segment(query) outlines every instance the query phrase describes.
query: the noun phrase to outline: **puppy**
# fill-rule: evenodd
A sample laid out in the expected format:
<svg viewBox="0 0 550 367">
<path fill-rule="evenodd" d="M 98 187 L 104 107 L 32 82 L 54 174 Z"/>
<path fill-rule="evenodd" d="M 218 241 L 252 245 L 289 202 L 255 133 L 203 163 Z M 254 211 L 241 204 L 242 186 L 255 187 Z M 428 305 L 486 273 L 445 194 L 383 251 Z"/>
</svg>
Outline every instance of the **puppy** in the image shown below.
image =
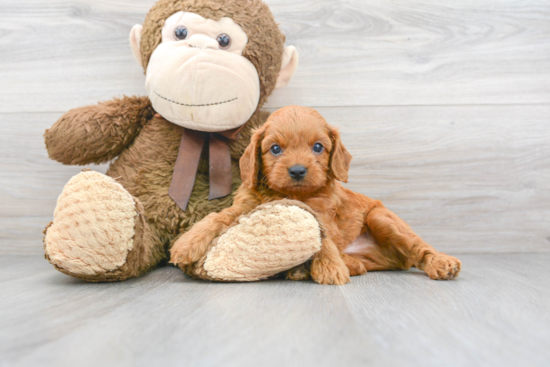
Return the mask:
<svg viewBox="0 0 550 367">
<path fill-rule="evenodd" d="M 193 226 L 191 230 L 177 240 L 171 250 L 171 262 L 183 266 L 197 261 L 205 254 L 210 243 L 239 216 L 250 211 L 260 204 L 285 198 L 302 201 L 314 210 L 327 235 L 322 241 L 321 251 L 314 256 L 312 262 L 287 273 L 289 279 L 311 278 L 319 284 L 344 284 L 348 282 L 350 275 L 360 275 L 372 270 L 386 270 L 409 269 L 412 265 L 424 271 L 433 279 L 454 279 L 460 273 L 461 263 L 458 259 L 439 252 L 416 235 L 406 223 L 377 201 L 343 187 L 339 181 L 347 182 L 351 156 L 342 143 L 338 131 L 329 125 L 318 112 L 310 108 L 290 106 L 274 112 L 262 127 L 253 134 L 251 141 L 240 161 L 242 184 L 235 197 L 233 206 L 218 213 L 212 213 Z"/>
</svg>

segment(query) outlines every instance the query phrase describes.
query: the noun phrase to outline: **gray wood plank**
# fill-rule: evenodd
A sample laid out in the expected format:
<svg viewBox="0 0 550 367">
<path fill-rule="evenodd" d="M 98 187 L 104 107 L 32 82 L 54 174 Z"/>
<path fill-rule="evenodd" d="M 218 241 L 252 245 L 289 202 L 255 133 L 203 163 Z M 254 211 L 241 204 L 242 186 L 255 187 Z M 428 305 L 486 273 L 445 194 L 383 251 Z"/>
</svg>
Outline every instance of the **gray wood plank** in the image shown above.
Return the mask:
<svg viewBox="0 0 550 367">
<path fill-rule="evenodd" d="M 464 267 L 458 282 L 429 282 L 421 272 L 405 272 L 371 273 L 364 277 L 357 277 L 351 285 L 341 288 L 357 323 L 368 338 L 378 341 L 379 347 L 387 353 L 399 358 L 417 360 L 419 365 L 454 366 L 546 366 L 550 361 L 547 344 L 550 340 L 549 283 L 546 278 L 550 273 L 547 266 L 549 255 L 461 255 Z"/>
<path fill-rule="evenodd" d="M 0 358 L 9 366 L 41 365 L 118 366 L 174 365 L 207 366 L 245 366 L 256 360 L 263 360 L 266 366 L 288 365 L 298 366 L 305 356 L 313 356 L 320 350 L 325 351 L 320 366 L 330 366 L 339 360 L 367 364 L 374 360 L 358 328 L 349 327 L 354 324 L 339 289 L 334 287 L 319 288 L 304 284 L 289 289 L 288 283 L 270 282 L 259 284 L 220 284 L 196 281 L 185 278 L 182 272 L 172 267 L 156 271 L 140 279 L 117 284 L 87 284 L 59 274 L 42 260 L 38 263 L 35 258 L 27 258 L 0 274 L 8 280 L 0 283 L 1 289 L 10 294 L 0 302 Z M 41 285 L 35 290 L 27 288 L 30 283 Z M 393 357 L 383 356 L 383 361 L 391 362 Z M 14 263 L 1 257 L 0 262 Z M 68 352 L 55 353 L 57 348 Z M 29 275 L 20 277 L 13 273 Z M 27 318 L 30 313 L 37 316 Z"/>
<path fill-rule="evenodd" d="M 368 196 L 379 199 L 408 222 L 422 236 L 440 250 L 455 252 L 548 252 L 550 248 L 550 134 L 548 127 L 550 106 L 418 106 L 408 107 L 319 108 L 330 123 L 341 128 L 344 142 L 354 157 L 350 172 L 349 187 Z M 65 166 L 47 159 L 42 136 L 44 130 L 59 117 L 58 113 L 30 114 L 0 114 L 0 125 L 4 128 L 0 140 L 0 201 L 0 253 L 19 254 L 38 254 L 42 252 L 42 229 L 51 219 L 56 200 L 66 182 L 82 168 L 74 166 Z M 106 166 L 91 167 L 103 172 Z"/>
<path fill-rule="evenodd" d="M 341 287 L 317 285 L 311 282 L 272 281 L 243 284 L 220 284 L 189 280 L 176 268 L 163 268 L 135 280 L 112 284 L 89 284 L 68 277 L 56 271 L 40 257 L 2 256 L 0 262 L 0 366 L 146 366 L 150 365 L 235 366 L 307 366 L 311 365 L 328 366 L 342 365 L 357 366 L 546 366 L 550 358 L 547 346 L 550 335 L 548 254 L 461 255 L 464 265 L 462 276 L 455 281 L 433 281 L 418 271 L 368 273 Z"/>
<path fill-rule="evenodd" d="M 349 187 L 368 196 L 381 200 L 405 220 L 430 243 L 444 251 L 485 252 L 513 252 L 550 251 L 550 125 L 550 106 L 412 106 L 388 108 L 320 108 L 319 110 L 332 125 L 341 126 L 344 142 L 354 157 L 350 170 Z"/>
<path fill-rule="evenodd" d="M 268 0 L 270 5 L 290 44 L 296 45 L 301 55 L 301 64 L 295 77 L 288 87 L 275 93 L 268 104 L 272 107 L 293 104 L 315 106 L 397 105 L 547 103 L 550 99 L 550 3 L 525 0 L 502 2 L 491 0 L 461 1 L 419 0 L 377 1 L 343 0 Z M 20 0 L 16 2 L 4 0 L 0 2 L 0 112 L 61 111 L 126 94 L 144 94 L 144 76 L 132 57 L 128 43 L 128 34 L 134 24 L 141 23 L 154 0 L 126 0 L 104 1 L 80 0 Z"/>
<path fill-rule="evenodd" d="M 75 166 L 65 166 L 48 158 L 43 137 L 44 131 L 56 121 L 61 114 L 57 113 L 32 113 L 30 114 L 0 114 L 0 124 L 4 132 L 0 136 L 0 155 L 2 159 L 0 166 L 0 198 L 2 204 L 0 208 L 0 253 L 37 253 L 42 251 L 42 229 L 51 221 L 56 201 L 63 187 L 72 176 L 80 172 L 83 167 Z M 92 166 L 92 169 L 105 173 L 106 165 Z"/>
</svg>

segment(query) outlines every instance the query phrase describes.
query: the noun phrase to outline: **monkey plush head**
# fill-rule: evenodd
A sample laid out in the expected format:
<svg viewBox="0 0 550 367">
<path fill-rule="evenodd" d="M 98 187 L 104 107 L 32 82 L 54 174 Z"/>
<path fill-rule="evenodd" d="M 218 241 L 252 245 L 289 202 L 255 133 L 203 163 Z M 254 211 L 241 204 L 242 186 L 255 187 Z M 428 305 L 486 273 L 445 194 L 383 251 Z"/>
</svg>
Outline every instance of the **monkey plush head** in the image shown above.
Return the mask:
<svg viewBox="0 0 550 367">
<path fill-rule="evenodd" d="M 256 110 L 262 106 L 273 90 L 282 87 L 288 83 L 298 64 L 298 54 L 293 46 L 284 47 L 285 37 L 280 31 L 268 7 L 260 0 L 160 0 L 150 10 L 143 25 L 134 26 L 130 35 L 130 41 L 135 58 L 143 66 L 146 76 L 146 89 L 154 109 L 170 122 L 196 131 L 219 132 L 237 128 L 247 122 Z"/>
</svg>

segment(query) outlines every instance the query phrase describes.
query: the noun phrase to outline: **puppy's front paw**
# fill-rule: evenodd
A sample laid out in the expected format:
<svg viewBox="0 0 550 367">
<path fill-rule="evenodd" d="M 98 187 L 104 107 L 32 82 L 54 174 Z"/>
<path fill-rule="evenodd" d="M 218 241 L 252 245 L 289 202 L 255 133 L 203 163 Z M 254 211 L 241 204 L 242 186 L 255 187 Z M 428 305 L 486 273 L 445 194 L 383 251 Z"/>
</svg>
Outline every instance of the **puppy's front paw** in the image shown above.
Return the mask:
<svg viewBox="0 0 550 367">
<path fill-rule="evenodd" d="M 178 266 L 184 266 L 197 261 L 203 256 L 202 252 L 198 251 L 199 247 L 196 242 L 194 242 L 195 239 L 187 233 L 179 238 L 173 245 L 170 251 L 171 256 L 170 258 L 170 262 Z"/>
<path fill-rule="evenodd" d="M 459 275 L 461 268 L 461 261 L 454 257 L 447 255 L 443 253 L 438 253 L 428 260 L 424 270 L 428 275 L 431 279 L 440 280 L 448 280 L 455 279 Z"/>
<path fill-rule="evenodd" d="M 335 285 L 342 285 L 348 283 L 350 280 L 350 273 L 348 267 L 343 263 L 336 263 L 330 262 L 325 259 L 320 259 L 316 258 L 318 259 L 314 259 L 311 268 L 311 275 L 314 281 L 320 284 Z"/>
</svg>

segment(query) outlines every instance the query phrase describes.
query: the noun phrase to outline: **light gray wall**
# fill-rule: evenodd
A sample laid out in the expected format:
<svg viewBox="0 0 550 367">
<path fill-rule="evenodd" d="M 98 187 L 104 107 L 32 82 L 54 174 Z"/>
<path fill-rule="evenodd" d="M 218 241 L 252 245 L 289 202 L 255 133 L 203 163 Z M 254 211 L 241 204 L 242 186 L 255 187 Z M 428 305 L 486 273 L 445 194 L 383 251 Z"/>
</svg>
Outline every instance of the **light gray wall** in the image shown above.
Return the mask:
<svg viewBox="0 0 550 367">
<path fill-rule="evenodd" d="M 343 132 L 344 142 L 354 156 L 348 187 L 382 200 L 434 246 L 447 252 L 550 252 L 550 3 L 537 1 L 510 1 L 488 0 L 455 1 L 269 0 L 269 4 L 289 43 L 297 47 L 300 54 L 300 66 L 290 85 L 271 96 L 268 109 L 294 104 L 314 107 Z M 67 166 L 48 160 L 41 134 L 66 110 L 124 94 L 144 94 L 144 78 L 129 49 L 128 34 L 133 24 L 141 23 L 153 0 L 41 0 L 0 1 L 0 181 L 0 254 L 38 254 L 42 253 L 41 230 L 51 219 L 56 200 L 67 180 L 82 168 Z"/>
</svg>

